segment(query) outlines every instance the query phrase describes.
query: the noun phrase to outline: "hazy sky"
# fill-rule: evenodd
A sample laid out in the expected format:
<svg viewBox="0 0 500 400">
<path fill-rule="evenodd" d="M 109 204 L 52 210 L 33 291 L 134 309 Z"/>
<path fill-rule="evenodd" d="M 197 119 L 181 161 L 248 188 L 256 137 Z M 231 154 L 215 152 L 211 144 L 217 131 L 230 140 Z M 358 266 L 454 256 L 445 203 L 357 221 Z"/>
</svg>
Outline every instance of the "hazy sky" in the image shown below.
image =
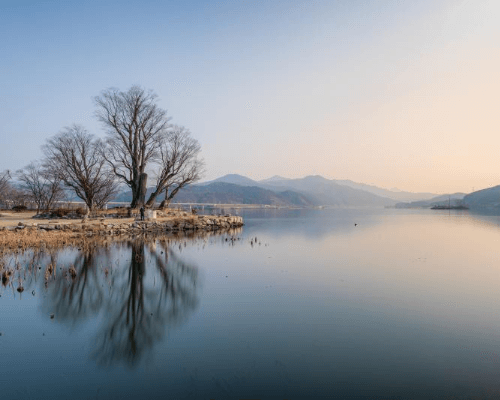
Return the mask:
<svg viewBox="0 0 500 400">
<path fill-rule="evenodd" d="M 92 97 L 111 86 L 125 90 L 135 83 L 155 91 L 175 124 L 187 126 L 202 145 L 207 180 L 232 172 L 260 180 L 276 174 L 292 178 L 315 174 L 404 190 L 437 192 L 466 191 L 500 184 L 500 0 L 340 1 L 254 1 L 138 1 L 0 0 L 0 169 L 18 169 L 41 156 L 40 146 L 50 137 L 72 122 L 82 124 L 99 137 L 103 131 L 95 118 Z"/>
</svg>

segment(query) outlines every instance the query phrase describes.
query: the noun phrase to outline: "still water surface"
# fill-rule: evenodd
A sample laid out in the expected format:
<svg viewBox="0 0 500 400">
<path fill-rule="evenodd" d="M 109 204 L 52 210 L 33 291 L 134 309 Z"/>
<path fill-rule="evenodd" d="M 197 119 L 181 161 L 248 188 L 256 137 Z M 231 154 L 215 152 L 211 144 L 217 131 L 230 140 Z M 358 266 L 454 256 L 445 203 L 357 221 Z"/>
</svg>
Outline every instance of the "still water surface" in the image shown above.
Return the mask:
<svg viewBox="0 0 500 400">
<path fill-rule="evenodd" d="M 0 288 L 0 398 L 11 399 L 306 399 L 310 398 L 383 399 L 500 398 L 500 217 L 473 215 L 466 212 L 394 210 L 251 210 L 242 212 L 246 224 L 240 232 L 206 238 L 171 240 L 135 240 L 89 250 L 67 249 L 56 253 L 28 254 L 7 261 L 6 267 L 16 270 L 12 279 Z M 45 273 L 49 264 L 56 265 L 54 273 L 46 280 Z M 21 283 L 25 290 L 21 294 L 15 290 Z"/>
</svg>

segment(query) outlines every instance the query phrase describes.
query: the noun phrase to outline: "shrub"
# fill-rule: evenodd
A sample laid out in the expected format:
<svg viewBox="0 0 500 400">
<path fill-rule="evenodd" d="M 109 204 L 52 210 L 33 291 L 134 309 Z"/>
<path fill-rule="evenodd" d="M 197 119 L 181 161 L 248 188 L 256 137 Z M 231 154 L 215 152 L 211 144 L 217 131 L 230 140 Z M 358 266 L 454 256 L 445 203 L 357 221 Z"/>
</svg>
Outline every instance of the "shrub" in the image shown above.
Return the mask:
<svg viewBox="0 0 500 400">
<path fill-rule="evenodd" d="M 66 208 L 58 208 L 52 212 L 53 215 L 60 218 L 61 217 L 65 216 L 70 213 L 71 213 L 71 210 Z"/>
<path fill-rule="evenodd" d="M 16 212 L 26 211 L 27 210 L 27 206 L 23 205 L 17 205 L 12 207 L 12 210 Z"/>
<path fill-rule="evenodd" d="M 84 207 L 80 207 L 78 208 L 74 211 L 77 215 L 81 216 L 86 215 L 86 209 L 82 208 Z"/>
</svg>

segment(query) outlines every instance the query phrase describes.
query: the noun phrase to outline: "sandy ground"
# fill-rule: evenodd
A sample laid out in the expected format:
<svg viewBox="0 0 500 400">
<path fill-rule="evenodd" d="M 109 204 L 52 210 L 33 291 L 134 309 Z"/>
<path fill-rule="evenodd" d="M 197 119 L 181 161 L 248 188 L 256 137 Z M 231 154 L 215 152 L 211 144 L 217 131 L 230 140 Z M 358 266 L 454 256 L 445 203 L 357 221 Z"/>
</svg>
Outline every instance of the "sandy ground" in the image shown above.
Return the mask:
<svg viewBox="0 0 500 400">
<path fill-rule="evenodd" d="M 13 226 L 18 225 L 19 222 L 27 223 L 31 224 L 35 222 L 48 223 L 48 220 L 42 220 L 32 219 L 36 212 L 18 212 L 0 211 L 0 227 L 9 226 Z"/>
<path fill-rule="evenodd" d="M 83 221 L 80 219 L 33 219 L 32 217 L 37 214 L 32 211 L 20 212 L 4 211 L 0 211 L 0 227 L 13 226 L 17 226 L 21 222 L 24 224 L 67 224 L 79 224 Z M 102 220 L 101 218 L 95 219 L 93 218 L 86 221 L 87 224 L 95 224 L 108 223 L 112 224 L 133 222 L 137 219 L 134 218 L 111 218 Z M 193 217 L 191 215 L 184 212 L 177 212 L 176 214 L 157 218 L 155 221 L 164 221 L 180 217 L 191 218 Z"/>
</svg>

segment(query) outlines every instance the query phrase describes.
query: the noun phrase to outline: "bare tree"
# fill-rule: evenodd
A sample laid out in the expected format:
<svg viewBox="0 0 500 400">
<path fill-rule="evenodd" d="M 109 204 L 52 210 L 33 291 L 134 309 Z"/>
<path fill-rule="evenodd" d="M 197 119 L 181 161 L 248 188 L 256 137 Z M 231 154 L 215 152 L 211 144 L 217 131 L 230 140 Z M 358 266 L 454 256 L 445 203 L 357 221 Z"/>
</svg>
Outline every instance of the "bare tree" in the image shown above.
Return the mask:
<svg viewBox="0 0 500 400">
<path fill-rule="evenodd" d="M 157 175 L 156 188 L 151 194 L 146 204 L 146 207 L 151 207 L 158 196 L 163 192 L 165 193 L 165 199 L 161 202 L 160 208 L 167 206 L 178 191 L 187 185 L 200 179 L 203 167 L 203 163 L 198 157 L 201 148 L 198 141 L 190 136 L 190 131 L 183 127 L 174 125 L 167 135 L 163 136 L 159 149 L 160 157 L 160 167 Z"/>
<path fill-rule="evenodd" d="M 159 156 L 158 151 L 163 137 L 169 126 L 167 113 L 157 105 L 157 95 L 138 86 L 133 86 L 126 92 L 122 92 L 115 88 L 104 90 L 101 95 L 94 98 L 97 108 L 96 115 L 107 129 L 107 135 L 105 157 L 116 176 L 125 182 L 132 189 L 132 198 L 131 207 L 135 208 L 143 204 L 145 200 L 145 190 L 147 182 L 147 175 L 146 171 L 148 164 L 155 161 Z"/>
<path fill-rule="evenodd" d="M 11 180 L 11 175 L 9 170 L 7 170 L 0 173 L 0 195 L 6 190 L 8 189 L 10 178 Z"/>
<path fill-rule="evenodd" d="M 31 202 L 32 198 L 32 197 L 28 191 L 24 188 L 19 188 L 15 187 L 11 184 L 7 196 L 7 198 L 12 205 L 15 206 L 26 206 Z"/>
<path fill-rule="evenodd" d="M 95 207 L 101 208 L 113 197 L 117 190 L 117 186 L 113 173 L 108 167 L 101 148 L 101 143 L 90 135 L 82 126 L 76 125 L 67 127 L 59 134 L 47 140 L 47 144 L 42 147 L 46 157 L 45 162 L 46 168 L 59 177 L 66 187 L 70 188 L 78 197 L 84 201 L 91 213 Z"/>
<path fill-rule="evenodd" d="M 10 171 L 8 170 L 7 170 L 0 173 L 0 202 L 4 202 L 9 196 L 11 189 L 10 181 L 11 177 Z"/>
<path fill-rule="evenodd" d="M 55 175 L 45 168 L 39 163 L 32 162 L 32 163 L 17 172 L 18 179 L 23 183 L 24 188 L 28 193 L 37 206 L 37 214 L 42 210 L 49 210 L 55 202 L 63 199 L 64 195 L 59 176 Z"/>
</svg>

